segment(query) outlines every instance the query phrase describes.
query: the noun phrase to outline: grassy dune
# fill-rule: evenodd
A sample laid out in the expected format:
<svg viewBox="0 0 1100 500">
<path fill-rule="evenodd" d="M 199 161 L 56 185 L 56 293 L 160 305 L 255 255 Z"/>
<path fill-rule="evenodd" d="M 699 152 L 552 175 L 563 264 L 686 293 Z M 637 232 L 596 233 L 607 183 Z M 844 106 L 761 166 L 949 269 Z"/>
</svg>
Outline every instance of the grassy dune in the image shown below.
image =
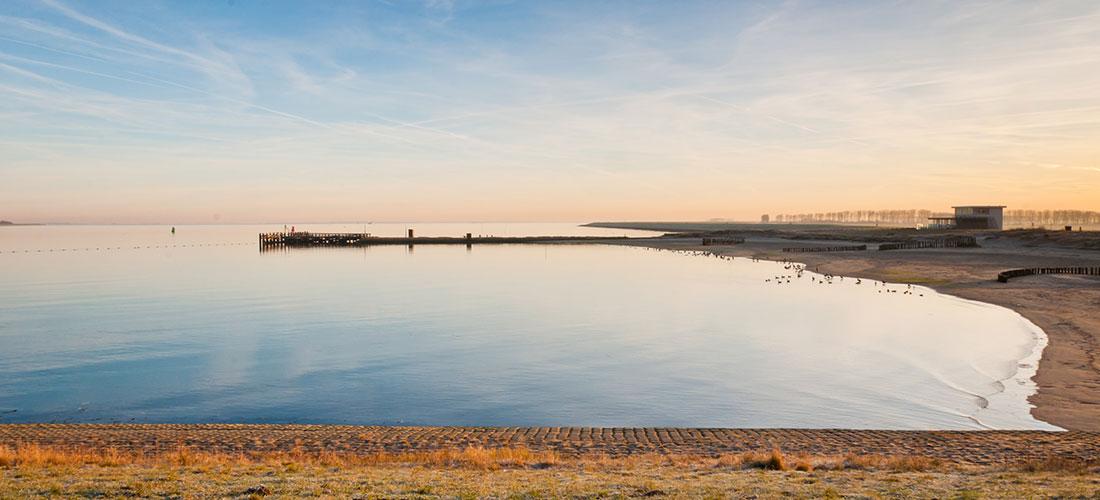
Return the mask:
<svg viewBox="0 0 1100 500">
<path fill-rule="evenodd" d="M 28 446 L 0 448 L 0 497 L 53 496 L 92 497 L 322 496 L 419 498 L 424 497 L 676 497 L 781 496 L 835 498 L 853 495 L 863 497 L 1012 498 L 1029 497 L 1100 498 L 1100 475 L 1094 465 L 1056 460 L 1017 464 L 1010 467 L 964 467 L 919 457 L 847 456 L 789 456 L 777 451 L 708 457 L 672 455 L 640 455 L 621 458 L 598 456 L 563 458 L 552 452 L 534 452 L 524 449 L 468 449 L 399 454 L 384 453 L 367 455 L 286 453 L 235 455 L 197 452 L 183 448 L 170 453 L 147 455 L 105 450 L 67 450 Z"/>
</svg>

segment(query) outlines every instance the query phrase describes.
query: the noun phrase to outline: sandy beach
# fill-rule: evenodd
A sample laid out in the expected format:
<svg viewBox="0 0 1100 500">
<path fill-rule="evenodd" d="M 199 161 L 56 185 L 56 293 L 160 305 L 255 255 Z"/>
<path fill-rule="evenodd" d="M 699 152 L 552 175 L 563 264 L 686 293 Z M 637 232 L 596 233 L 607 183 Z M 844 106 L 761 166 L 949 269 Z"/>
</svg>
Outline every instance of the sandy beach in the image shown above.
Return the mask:
<svg viewBox="0 0 1100 500">
<path fill-rule="evenodd" d="M 1025 232 L 977 233 L 981 248 L 934 249 L 875 251 L 873 242 L 894 241 L 916 234 L 909 230 L 809 226 L 773 231 L 740 230 L 720 224 L 616 223 L 603 226 L 671 231 L 730 230 L 730 234 L 746 238 L 743 244 L 702 246 L 700 237 L 667 237 L 619 243 L 671 250 L 706 251 L 722 255 L 801 262 L 820 273 L 926 286 L 954 296 L 999 305 L 1015 310 L 1044 330 L 1049 337 L 1035 377 L 1039 392 L 1030 398 L 1035 417 L 1070 430 L 1100 431 L 1100 313 L 1100 278 L 1065 275 L 1033 276 L 1013 279 L 1008 283 L 996 282 L 996 273 L 1013 268 L 1056 266 L 1100 266 L 1100 253 L 1092 248 L 1096 233 Z M 871 241 L 871 251 L 796 253 L 781 252 L 784 247 L 826 246 Z"/>
</svg>

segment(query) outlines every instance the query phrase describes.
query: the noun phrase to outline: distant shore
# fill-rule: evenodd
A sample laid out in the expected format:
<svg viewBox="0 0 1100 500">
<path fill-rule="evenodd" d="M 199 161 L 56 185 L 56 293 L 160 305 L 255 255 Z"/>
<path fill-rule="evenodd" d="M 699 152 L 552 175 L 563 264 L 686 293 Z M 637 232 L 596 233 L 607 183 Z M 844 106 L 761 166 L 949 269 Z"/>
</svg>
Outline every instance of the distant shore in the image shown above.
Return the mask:
<svg viewBox="0 0 1100 500">
<path fill-rule="evenodd" d="M 995 280 L 998 273 L 1011 268 L 1054 266 L 1100 266 L 1100 251 L 1092 249 L 1100 239 L 1100 232 L 1066 234 L 1054 231 L 974 232 L 982 248 L 958 248 L 882 251 L 871 250 L 848 252 L 784 253 L 781 248 L 799 246 L 829 246 L 836 243 L 896 241 L 900 238 L 930 235 L 913 229 L 815 225 L 795 226 L 712 223 L 623 223 L 595 223 L 591 226 L 695 233 L 722 229 L 724 235 L 746 238 L 743 244 L 702 246 L 698 233 L 687 237 L 666 237 L 608 243 L 676 250 L 706 251 L 722 255 L 802 262 L 811 270 L 829 274 L 927 286 L 946 294 L 998 305 L 1015 310 L 1044 330 L 1049 338 L 1034 379 L 1039 391 L 1030 398 L 1036 418 L 1070 430 L 1100 431 L 1100 313 L 1100 278 L 1083 276 L 1033 276 L 1000 283 Z"/>
</svg>

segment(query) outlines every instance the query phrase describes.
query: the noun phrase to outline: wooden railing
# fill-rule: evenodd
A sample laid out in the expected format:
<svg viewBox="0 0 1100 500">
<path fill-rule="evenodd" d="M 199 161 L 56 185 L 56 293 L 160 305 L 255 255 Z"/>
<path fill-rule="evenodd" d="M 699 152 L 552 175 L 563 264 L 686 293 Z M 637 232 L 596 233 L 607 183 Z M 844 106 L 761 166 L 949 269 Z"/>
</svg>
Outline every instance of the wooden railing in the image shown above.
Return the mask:
<svg viewBox="0 0 1100 500">
<path fill-rule="evenodd" d="M 1010 278 L 1014 278 L 1033 275 L 1054 274 L 1066 274 L 1085 275 L 1100 276 L 1100 267 L 1069 266 L 1067 267 L 1022 268 L 1004 271 L 998 274 L 997 280 L 1002 283 L 1007 283 Z"/>
</svg>

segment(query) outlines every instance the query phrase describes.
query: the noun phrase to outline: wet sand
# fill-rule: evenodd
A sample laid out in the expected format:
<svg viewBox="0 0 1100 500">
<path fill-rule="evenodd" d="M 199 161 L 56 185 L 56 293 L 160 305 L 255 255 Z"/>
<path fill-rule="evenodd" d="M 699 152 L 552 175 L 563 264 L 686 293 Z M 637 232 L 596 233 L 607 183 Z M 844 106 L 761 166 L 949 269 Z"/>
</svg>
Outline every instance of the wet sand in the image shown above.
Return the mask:
<svg viewBox="0 0 1100 500">
<path fill-rule="evenodd" d="M 728 246 L 702 246 L 699 238 L 656 238 L 618 243 L 664 249 L 703 251 L 738 257 L 754 257 L 771 260 L 793 260 L 821 273 L 927 286 L 944 293 L 1003 306 L 1015 310 L 1044 330 L 1049 338 L 1035 378 L 1039 391 L 1030 398 L 1036 418 L 1070 430 L 1100 431 L 1100 277 L 1046 275 L 1012 279 L 1008 284 L 995 281 L 997 273 L 1011 268 L 1057 266 L 1100 266 L 1100 251 L 1052 246 L 1010 237 L 986 239 L 979 235 L 981 248 L 896 250 L 892 251 L 869 251 L 801 253 L 785 253 L 780 250 L 786 247 L 852 244 L 844 230 L 838 230 L 834 241 L 820 239 L 821 228 L 814 227 L 814 239 L 803 240 L 771 237 L 748 233 L 744 244 Z"/>
</svg>

